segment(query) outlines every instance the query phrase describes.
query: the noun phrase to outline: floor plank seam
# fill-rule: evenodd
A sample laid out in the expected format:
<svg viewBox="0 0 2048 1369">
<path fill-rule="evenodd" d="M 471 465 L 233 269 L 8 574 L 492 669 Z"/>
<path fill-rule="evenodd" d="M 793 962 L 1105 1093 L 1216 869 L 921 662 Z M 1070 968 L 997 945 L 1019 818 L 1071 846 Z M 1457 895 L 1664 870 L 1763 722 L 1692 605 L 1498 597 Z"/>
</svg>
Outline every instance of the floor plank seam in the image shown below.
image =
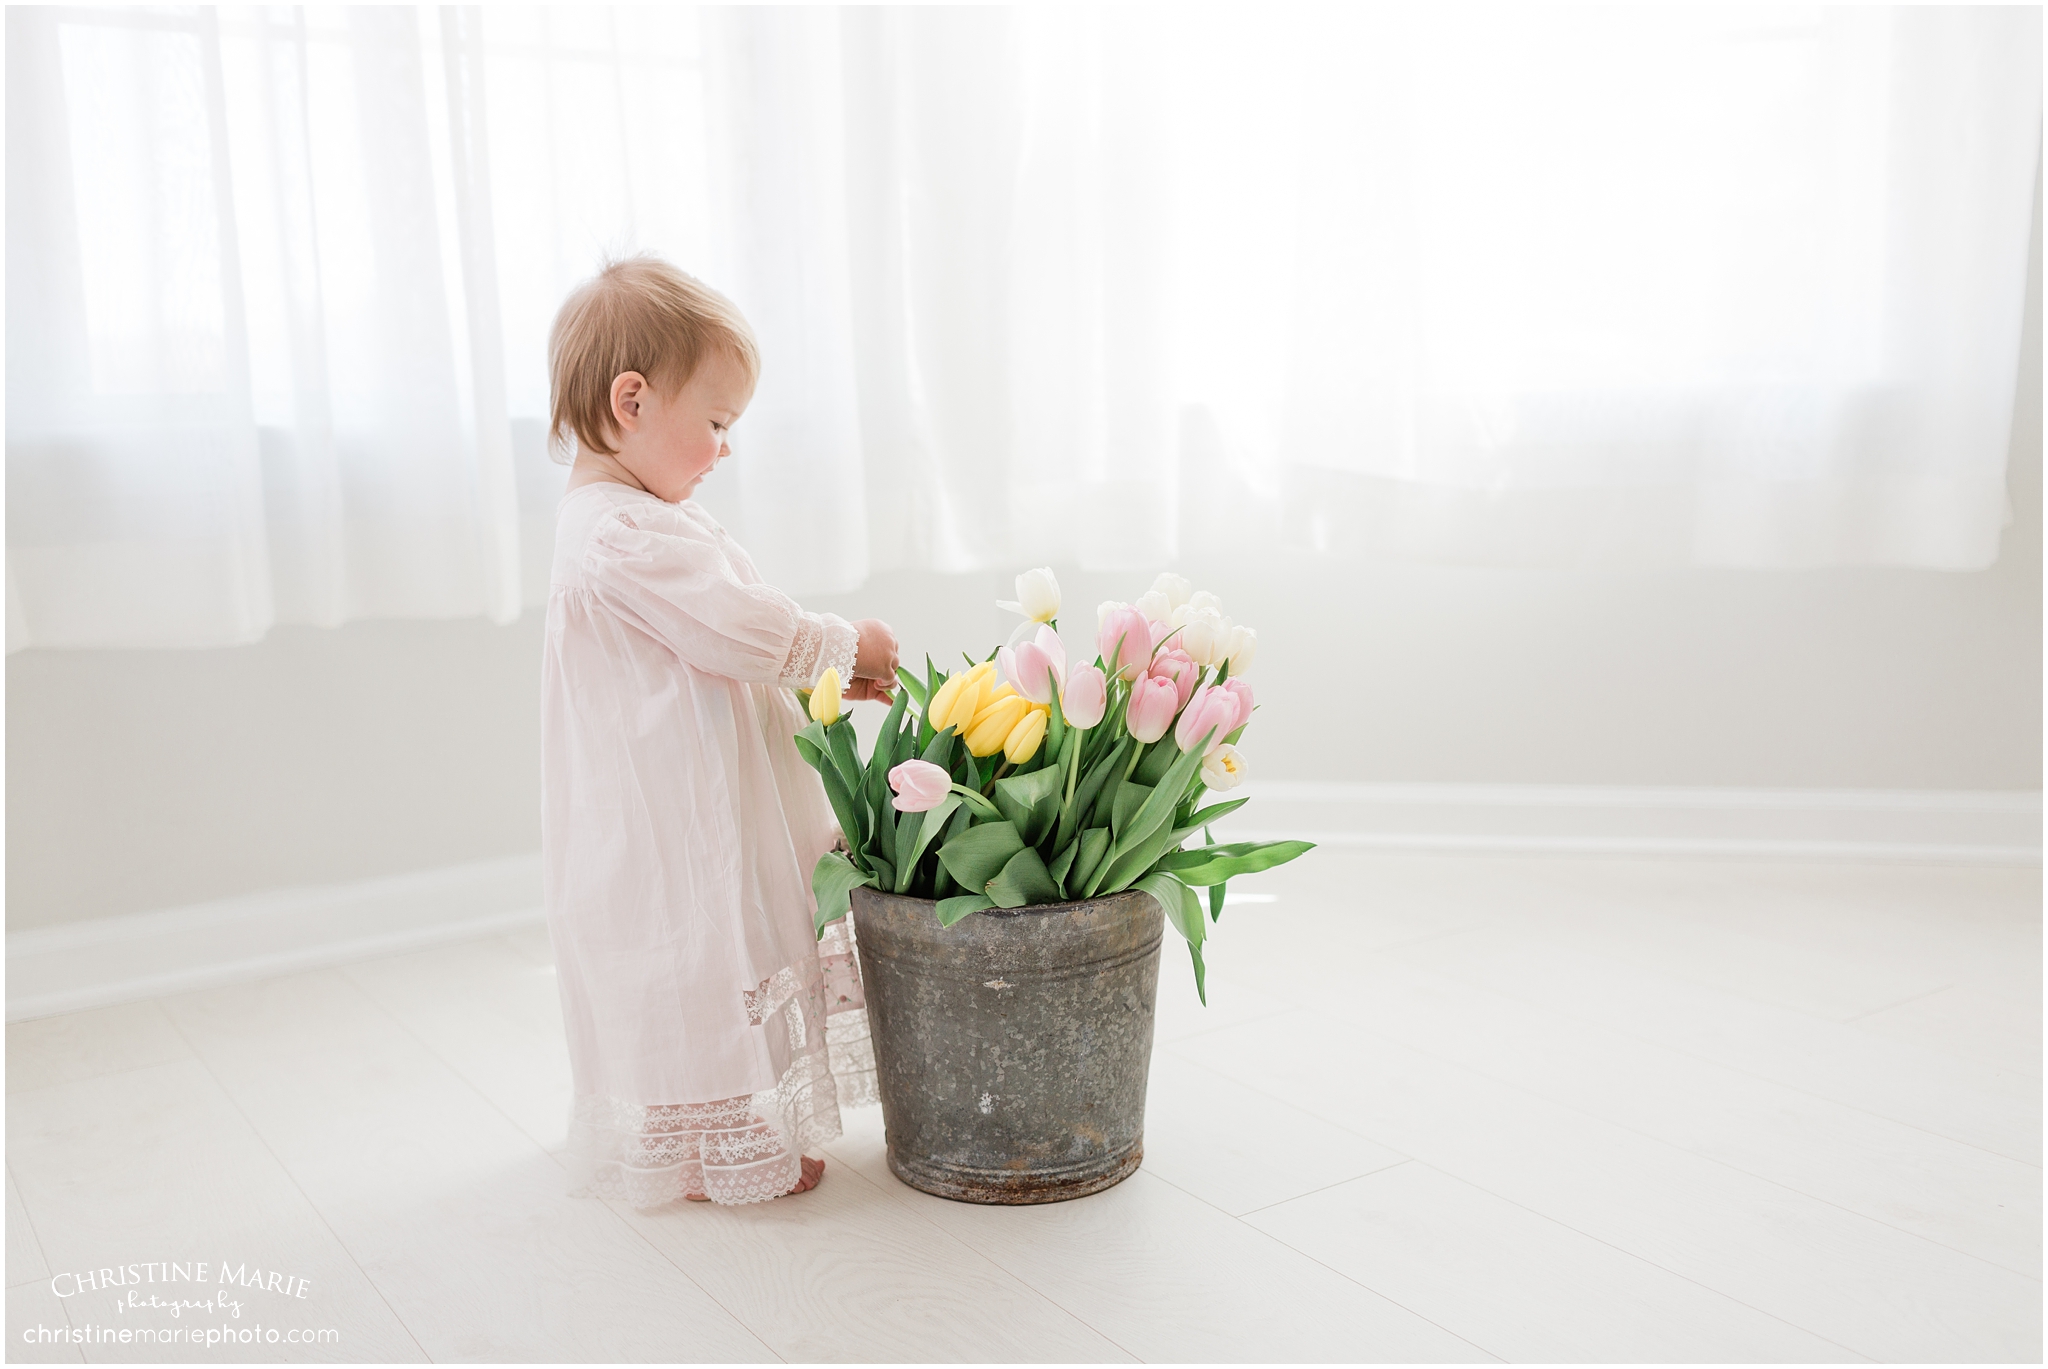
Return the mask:
<svg viewBox="0 0 2048 1369">
<path fill-rule="evenodd" d="M 1162 1047 L 1184 1041 L 1197 1040 L 1217 1032 L 1228 1030 L 1235 1026 L 1247 1025 L 1252 1022 L 1260 1021 L 1292 1010 L 1290 1006 L 1282 1004 L 1275 1007 L 1235 1021 L 1208 1026 L 1175 1037 L 1168 1041 L 1160 1041 L 1155 1044 Z"/>
<path fill-rule="evenodd" d="M 1240 1213 L 1231 1214 L 1241 1220 L 1253 1215 L 1334 1189 L 1367 1177 L 1385 1173 L 1414 1162 L 1414 1156 L 1405 1156 L 1388 1164 L 1366 1170 L 1329 1184 Z"/>
<path fill-rule="evenodd" d="M 764 1339 L 760 1331 L 706 1289 L 676 1263 L 675 1259 L 664 1250 L 634 1224 L 627 1212 L 621 1211 L 615 1200 L 603 1198 L 591 1199 L 604 1207 L 614 1219 L 634 1237 L 646 1245 L 687 1283 L 703 1292 L 705 1297 L 757 1341 L 776 1362 L 786 1364 L 791 1362 Z"/>
<path fill-rule="evenodd" d="M 566 1176 L 566 1167 L 561 1156 L 549 1150 L 476 1085 L 454 1062 L 450 1061 L 348 973 L 349 966 L 337 967 L 341 975 L 360 996 L 395 1025 L 397 1029 L 457 1079 L 488 1108 L 506 1121 L 513 1131 L 556 1165 L 557 1170 Z M 678 1265 L 648 1237 L 624 1218 L 609 1201 L 598 1201 L 638 1240 L 647 1246 L 688 1284 L 695 1288 L 761 1344 L 763 1349 L 781 1363 L 789 1362 L 763 1339 L 757 1330 L 727 1307 Z"/>
<path fill-rule="evenodd" d="M 1135 1363 L 1147 1362 L 1079 1313 L 1038 1287 L 1023 1275 L 1007 1266 L 992 1253 L 969 1245 L 918 1209 L 919 1204 L 906 1193 L 892 1191 L 857 1173 L 851 1164 L 842 1161 L 844 1167 L 872 1189 L 884 1195 L 884 1199 L 944 1238 L 987 1261 L 990 1265 L 1047 1303 L 1089 1330 L 1126 1355 Z"/>
<path fill-rule="evenodd" d="M 1795 1084 L 1692 1050 L 1643 1036 L 1612 1025 L 1500 991 L 1458 975 L 1453 971 L 1412 967 L 1419 973 L 1435 976 L 1516 1005 L 1553 1014 L 1565 1020 L 1614 1037 L 1722 1069 L 1777 1087 L 2006 1161 L 2042 1170 L 2041 1160 L 2008 1154 L 1913 1122 Z"/>
<path fill-rule="evenodd" d="M 1488 1358 L 1501 1363 L 1511 1362 L 1508 1357 L 1495 1353 L 1468 1335 L 1454 1330 L 1367 1283 L 1329 1264 L 1317 1256 L 1249 1223 L 1242 1223 L 1246 1228 L 1268 1241 L 1303 1258 L 1361 1289 L 1469 1346 Z"/>
<path fill-rule="evenodd" d="M 1860 1012 L 1838 1020 L 1843 1025 L 1850 1025 L 1868 1017 L 1900 1007 L 1953 989 L 1957 985 L 1952 982 L 1908 997 L 1904 999 Z"/>
<path fill-rule="evenodd" d="M 32 1213 L 29 1209 L 26 1195 L 22 1191 L 19 1183 L 12 1174 L 11 1164 L 3 1166 L 7 1181 L 12 1188 L 21 1207 L 30 1238 L 43 1267 L 46 1272 L 53 1268 L 47 1247 L 42 1241 Z M 32 1279 L 11 1287 L 17 1287 L 41 1281 Z"/>
<path fill-rule="evenodd" d="M 2038 1283 L 2042 1276 L 2014 1269 L 1999 1262 L 1899 1226 L 1785 1182 L 1746 1169 L 1722 1157 L 1696 1151 L 1637 1128 L 1543 1094 L 1480 1069 L 1383 1036 L 1365 1029 L 1365 1033 L 1453 1068 L 1465 1069 L 1498 1085 L 1604 1125 L 1611 1126 L 1662 1147 L 1726 1169 L 1896 1232 L 1900 1235 Z"/>
<path fill-rule="evenodd" d="M 1624 1256 L 1702 1289 L 1709 1293 L 1841 1349 L 1847 1354 L 1866 1361 L 1874 1359 L 1819 1332 L 1764 1309 L 1756 1307 L 1736 1295 L 1714 1287 L 1680 1271 L 1672 1269 L 1647 1256 L 1619 1245 L 1596 1234 L 1582 1230 L 1568 1221 L 1497 1192 L 1483 1184 L 1423 1157 L 1411 1157 L 1410 1162 L 1432 1169 L 1512 1206 L 1615 1251 Z M 1244 1084 L 1258 1092 L 1265 1092 L 1254 1085 Z M 1210 1069 L 1227 1080 L 1232 1077 Z M 1233 1080 L 1241 1085 L 1245 1081 Z M 1278 1097 L 1268 1092 L 1269 1097 Z"/>
<path fill-rule="evenodd" d="M 7 1096 L 10 1101 L 17 1097 L 23 1097 L 66 1087 L 91 1080 L 108 1079 L 127 1074 L 137 1073 L 179 1063 L 177 1059 L 148 1061 L 144 1063 L 94 1071 L 50 1084 L 10 1091 Z M 10 1022 L 6 1027 L 13 1028 L 23 1024 Z M 160 1002 L 163 1000 L 141 1000 L 145 1002 Z M 97 1011 L 92 1008 L 82 1011 Z"/>
<path fill-rule="evenodd" d="M 1468 1336 L 1458 1333 L 1409 1307 L 1387 1294 L 1331 1266 L 1312 1254 L 1245 1221 L 1245 1216 L 1353 1182 L 1357 1179 L 1388 1171 L 1413 1162 L 1411 1157 L 1405 1157 L 1392 1163 L 1242 1214 L 1232 1213 L 1170 1179 L 1155 1174 L 1151 1177 L 1169 1186 L 1270 1241 L 1274 1242 L 1395 1306 L 1500 1362 L 1507 1362 L 1505 1358 L 1494 1354 Z"/>
<path fill-rule="evenodd" d="M 911 1197 L 908 1186 L 895 1179 L 890 1187 L 877 1183 L 846 1165 L 847 1169 L 890 1202 L 948 1240 L 986 1261 L 992 1267 L 1044 1302 L 1101 1338 L 1106 1343 L 1128 1356 L 1133 1363 L 1147 1362 L 1074 1309 L 1070 1308 L 1021 1274 L 1004 1265 L 990 1253 L 969 1244 L 920 1211 L 918 1201 Z"/>
<path fill-rule="evenodd" d="M 252 1137 L 267 1153 L 341 1251 L 357 1269 L 359 1274 L 384 1305 L 419 1353 L 423 1362 L 437 1362 L 425 1350 L 414 1330 L 393 1304 L 385 1291 L 333 1226 L 328 1216 L 305 1190 L 298 1177 L 278 1153 L 243 1107 L 240 1101 L 215 1071 L 211 1063 L 179 1025 L 173 1015 L 164 1013 L 166 1020 L 248 1129 Z"/>
</svg>

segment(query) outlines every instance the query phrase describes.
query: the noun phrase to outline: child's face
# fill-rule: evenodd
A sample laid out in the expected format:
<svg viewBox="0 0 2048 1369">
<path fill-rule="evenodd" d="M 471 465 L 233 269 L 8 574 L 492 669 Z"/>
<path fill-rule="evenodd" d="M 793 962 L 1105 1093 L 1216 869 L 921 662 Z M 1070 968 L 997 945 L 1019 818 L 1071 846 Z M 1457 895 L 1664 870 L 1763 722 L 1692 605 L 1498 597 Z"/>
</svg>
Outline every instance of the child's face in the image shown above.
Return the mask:
<svg viewBox="0 0 2048 1369">
<path fill-rule="evenodd" d="M 730 452 L 726 436 L 752 397 L 745 370 L 721 352 L 706 358 L 676 394 L 664 396 L 636 373 L 623 374 L 613 385 L 614 416 L 621 430 L 617 459 L 650 494 L 672 503 L 688 498 L 703 478 Z"/>
</svg>

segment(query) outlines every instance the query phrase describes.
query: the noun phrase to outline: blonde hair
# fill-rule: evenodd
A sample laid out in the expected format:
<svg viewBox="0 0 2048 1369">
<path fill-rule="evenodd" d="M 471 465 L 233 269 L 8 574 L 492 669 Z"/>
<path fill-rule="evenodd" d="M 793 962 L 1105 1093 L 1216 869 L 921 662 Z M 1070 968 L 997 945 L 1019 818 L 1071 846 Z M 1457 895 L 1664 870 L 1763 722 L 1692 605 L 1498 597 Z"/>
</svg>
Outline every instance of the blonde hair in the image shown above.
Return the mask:
<svg viewBox="0 0 2048 1369">
<path fill-rule="evenodd" d="M 657 257 L 644 254 L 606 262 L 595 276 L 572 292 L 560 308 L 550 331 L 551 435 L 559 460 L 565 459 L 569 436 L 586 449 L 611 454 L 616 430 L 611 408 L 611 385 L 618 375 L 637 370 L 659 391 L 670 395 L 687 383 L 710 353 L 724 353 L 743 368 L 751 386 L 759 377 L 759 352 L 748 323 L 729 299 Z"/>
</svg>

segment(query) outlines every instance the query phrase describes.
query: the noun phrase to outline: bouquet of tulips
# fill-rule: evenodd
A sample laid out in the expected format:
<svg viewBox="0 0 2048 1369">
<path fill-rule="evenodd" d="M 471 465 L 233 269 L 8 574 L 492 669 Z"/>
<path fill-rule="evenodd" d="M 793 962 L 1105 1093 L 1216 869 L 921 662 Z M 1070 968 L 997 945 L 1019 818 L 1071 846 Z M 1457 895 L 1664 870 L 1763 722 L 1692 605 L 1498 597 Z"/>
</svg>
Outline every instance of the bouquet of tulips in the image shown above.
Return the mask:
<svg viewBox="0 0 2048 1369">
<path fill-rule="evenodd" d="M 999 604 L 1026 618 L 1008 645 L 957 673 L 899 671 L 900 688 L 870 757 L 863 763 L 835 670 L 828 670 L 814 691 L 799 692 L 812 721 L 795 738 L 800 753 L 820 774 L 848 847 L 822 856 L 813 874 L 818 930 L 847 912 L 852 889 L 862 887 L 933 900 L 946 927 L 977 911 L 1100 897 L 1134 888 L 1153 894 L 1190 947 L 1199 994 L 1206 1003 L 1203 945 L 1207 922 L 1221 918 L 1228 879 L 1285 863 L 1312 848 L 1300 841 L 1217 844 L 1207 829 L 1247 800 L 1203 801 L 1240 783 L 1246 770 L 1237 746 L 1256 706 L 1244 673 L 1256 649 L 1256 634 L 1224 617 L 1219 600 L 1166 573 L 1136 603 L 1104 603 L 1099 610 L 1095 661 L 1071 666 L 1057 629 L 1059 589 L 1050 569 L 1018 577 L 1019 601 Z M 1204 844 L 1183 847 L 1199 831 Z"/>
</svg>

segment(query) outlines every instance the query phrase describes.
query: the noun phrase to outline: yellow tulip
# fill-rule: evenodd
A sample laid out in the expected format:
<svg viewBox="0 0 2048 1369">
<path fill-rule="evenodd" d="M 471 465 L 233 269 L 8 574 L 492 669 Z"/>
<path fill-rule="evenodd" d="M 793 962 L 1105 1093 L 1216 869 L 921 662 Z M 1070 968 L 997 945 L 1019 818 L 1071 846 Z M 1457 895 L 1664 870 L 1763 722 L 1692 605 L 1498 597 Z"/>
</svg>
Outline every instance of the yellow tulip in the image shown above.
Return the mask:
<svg viewBox="0 0 2048 1369">
<path fill-rule="evenodd" d="M 1043 742 L 1049 721 L 1049 708 L 1034 706 L 1010 732 L 1004 744 L 1004 755 L 1012 765 L 1021 764 L 1034 756 Z"/>
<path fill-rule="evenodd" d="M 989 683 L 996 671 L 993 662 L 986 662 L 967 671 L 949 677 L 933 697 L 925 714 L 935 730 L 942 731 L 949 726 L 957 726 L 964 732 L 988 701 Z"/>
<path fill-rule="evenodd" d="M 973 720 L 964 733 L 965 743 L 970 754 L 978 758 L 991 755 L 1003 748 L 1011 732 L 1033 707 L 1029 701 L 1012 694 L 989 705 Z"/>
<path fill-rule="evenodd" d="M 811 717 L 822 725 L 829 727 L 841 717 L 842 691 L 841 682 L 836 668 L 828 668 L 823 674 L 811 694 L 809 708 Z"/>
</svg>

